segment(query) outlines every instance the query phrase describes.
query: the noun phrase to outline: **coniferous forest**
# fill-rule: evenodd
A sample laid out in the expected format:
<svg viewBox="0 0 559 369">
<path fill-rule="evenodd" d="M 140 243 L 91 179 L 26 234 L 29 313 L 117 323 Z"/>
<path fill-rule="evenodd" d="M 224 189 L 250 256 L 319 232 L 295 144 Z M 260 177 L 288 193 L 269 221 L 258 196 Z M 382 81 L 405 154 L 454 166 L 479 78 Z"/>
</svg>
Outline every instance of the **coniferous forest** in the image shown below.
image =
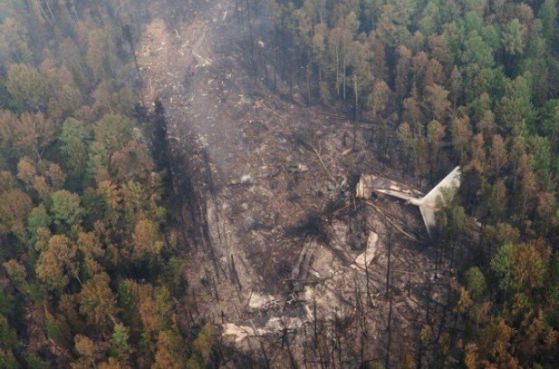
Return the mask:
<svg viewBox="0 0 559 369">
<path fill-rule="evenodd" d="M 432 185 L 459 164 L 463 173 L 459 196 L 438 213 L 438 231 L 421 247 L 464 251 L 469 255 L 452 272 L 444 318 L 438 326 L 421 325 L 405 345 L 414 349 L 400 360 L 380 358 L 366 360 L 356 347 L 332 344 L 332 355 L 350 359 L 313 362 L 293 356 L 288 343 L 274 349 L 288 352 L 290 360 L 274 364 L 272 349 L 258 344 L 247 353 L 226 343 L 221 334 L 223 321 L 209 320 L 199 308 L 187 276 L 194 246 L 204 238 L 206 225 L 198 226 L 201 202 L 188 168 L 190 158 L 174 150 L 182 141 L 171 141 L 164 101 L 144 98 L 147 84 L 138 61 L 140 37 L 147 21 L 160 16 L 175 22 L 182 14 L 208 5 L 203 0 L 98 0 L 9 0 L 0 2 L 0 368 L 144 369 L 253 368 L 381 368 L 552 369 L 559 366 L 559 146 L 559 5 L 556 0 L 219 0 L 232 9 L 248 81 L 304 109 L 323 109 L 369 129 L 368 149 L 382 165 Z M 185 66 L 188 75 L 197 76 Z"/>
</svg>

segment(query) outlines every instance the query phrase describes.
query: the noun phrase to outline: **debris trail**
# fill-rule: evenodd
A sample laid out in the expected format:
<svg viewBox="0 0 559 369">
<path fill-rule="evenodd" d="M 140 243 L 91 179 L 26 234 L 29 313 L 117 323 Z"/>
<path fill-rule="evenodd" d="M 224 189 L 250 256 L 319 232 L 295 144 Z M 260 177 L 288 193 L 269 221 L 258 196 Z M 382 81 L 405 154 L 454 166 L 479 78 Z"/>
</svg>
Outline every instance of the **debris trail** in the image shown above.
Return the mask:
<svg viewBox="0 0 559 369">
<path fill-rule="evenodd" d="M 230 334 L 239 343 L 254 337 L 279 334 L 287 329 L 294 331 L 294 352 L 304 347 L 302 331 L 309 320 L 317 318 L 329 322 L 342 316 L 353 317 L 359 304 L 356 288 L 371 295 L 376 308 L 365 312 L 372 337 L 381 335 L 373 328 L 382 326 L 387 307 L 376 294 L 383 289 L 385 278 L 383 266 L 386 259 L 386 229 L 394 213 L 413 220 L 417 215 L 390 205 L 381 213 L 361 203 L 356 205 L 351 186 L 353 173 L 364 173 L 381 166 L 374 158 L 365 136 L 369 126 L 364 122 L 349 123 L 345 118 L 319 107 L 308 108 L 283 98 L 253 78 L 242 57 L 244 29 L 232 15 L 235 11 L 233 0 L 217 0 L 205 3 L 196 14 L 186 14 L 184 21 L 153 20 L 146 25 L 139 47 L 139 63 L 147 85 L 143 93 L 147 104 L 159 97 L 165 106 L 173 148 L 185 161 L 197 209 L 190 209 L 201 224 L 195 224 L 209 239 L 207 247 L 195 247 L 189 252 L 185 274 L 199 313 L 209 320 L 221 324 L 225 335 Z M 403 291 L 405 285 L 423 286 L 430 283 L 428 273 L 422 273 L 420 266 L 430 265 L 430 255 L 414 248 L 412 243 L 403 237 L 392 244 L 394 270 L 417 270 L 408 282 L 395 277 L 394 284 Z M 412 334 L 414 328 L 408 321 L 414 312 L 399 307 L 407 297 L 395 295 L 394 321 L 402 324 L 402 334 Z M 413 289 L 413 298 L 422 304 L 423 298 Z M 264 52 L 270 43 L 265 39 L 260 46 Z M 282 356 L 274 354 L 271 359 L 281 363 Z M 402 230 L 402 234 L 417 242 L 409 232 Z M 356 137 L 348 148 L 347 137 Z M 304 229 L 299 234 L 289 229 Z"/>
</svg>

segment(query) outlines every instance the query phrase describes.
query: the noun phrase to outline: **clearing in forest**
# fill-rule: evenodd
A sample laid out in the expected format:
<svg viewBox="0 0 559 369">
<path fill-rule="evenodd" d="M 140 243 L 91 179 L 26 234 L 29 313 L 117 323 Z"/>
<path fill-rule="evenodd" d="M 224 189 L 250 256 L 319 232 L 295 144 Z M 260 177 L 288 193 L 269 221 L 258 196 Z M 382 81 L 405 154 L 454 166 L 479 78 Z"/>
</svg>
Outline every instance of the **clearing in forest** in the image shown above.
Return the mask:
<svg viewBox="0 0 559 369">
<path fill-rule="evenodd" d="M 148 103 L 159 97 L 163 103 L 169 123 L 169 134 L 177 151 L 182 151 L 194 167 L 190 173 L 196 186 L 203 192 L 201 207 L 207 222 L 210 242 L 189 251 L 188 281 L 191 292 L 203 317 L 222 325 L 241 344 L 251 335 L 261 336 L 288 328 L 293 330 L 292 340 L 302 339 L 303 325 L 316 319 L 336 316 L 355 316 L 357 310 L 366 315 L 372 354 L 386 346 L 388 329 L 398 327 L 395 334 L 403 338 L 415 334 L 418 326 L 426 319 L 424 290 L 432 295 L 428 298 L 442 299 L 443 283 L 433 284 L 432 256 L 415 241 L 423 236 L 417 213 L 391 201 L 371 204 L 354 200 L 353 193 L 358 173 L 378 173 L 380 168 L 366 142 L 367 126 L 330 113 L 319 107 L 304 107 L 279 97 L 251 75 L 244 62 L 242 44 L 245 30 L 231 1 L 221 0 L 185 15 L 183 20 L 155 19 L 145 26 L 139 49 L 139 61 L 145 83 L 144 101 Z"/>
</svg>

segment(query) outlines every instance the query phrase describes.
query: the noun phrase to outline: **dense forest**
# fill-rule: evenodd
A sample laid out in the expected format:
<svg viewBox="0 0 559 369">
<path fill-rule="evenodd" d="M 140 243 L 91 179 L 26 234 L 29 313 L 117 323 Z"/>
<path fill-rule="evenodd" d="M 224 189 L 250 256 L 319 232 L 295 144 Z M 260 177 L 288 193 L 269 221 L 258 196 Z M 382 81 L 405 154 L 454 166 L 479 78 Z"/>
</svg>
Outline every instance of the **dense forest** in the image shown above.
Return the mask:
<svg viewBox="0 0 559 369">
<path fill-rule="evenodd" d="M 119 2 L 5 1 L 0 8 L 0 256 L 0 368 L 182 368 L 184 363 L 190 368 L 203 368 L 210 357 L 213 336 L 212 327 L 190 321 L 178 311 L 184 292 L 181 276 L 183 263 L 178 251 L 178 236 L 169 225 L 172 191 L 169 186 L 168 149 L 163 107 L 156 103 L 153 113 L 144 107 L 139 93 L 142 82 L 136 67 L 132 34 L 140 23 L 131 21 L 146 9 Z"/>
<path fill-rule="evenodd" d="M 474 262 L 459 272 L 454 311 L 456 320 L 450 329 L 436 332 L 425 326 L 420 339 L 432 345 L 439 359 L 430 367 L 501 368 L 553 368 L 559 363 L 558 339 L 559 269 L 557 188 L 559 166 L 557 133 L 559 129 L 559 40 L 556 1 L 469 1 L 357 0 L 339 1 L 321 0 L 287 1 L 268 1 L 267 20 L 274 25 L 269 31 L 275 54 L 284 56 L 269 59 L 305 103 L 335 106 L 376 128 L 370 142 L 382 160 L 426 179 L 439 178 L 459 163 L 464 171 L 460 200 L 442 214 L 445 226 L 436 242 L 449 249 L 458 247 L 468 217 L 476 219 L 482 224 L 480 241 L 471 251 Z M 275 76 L 267 76 L 273 87 Z"/>
<path fill-rule="evenodd" d="M 372 127 L 368 144 L 381 162 L 432 183 L 458 164 L 465 172 L 459 198 L 440 213 L 440 229 L 430 248 L 457 249 L 465 238 L 471 258 L 456 274 L 450 320 L 438 327 L 422 326 L 419 341 L 410 343 L 429 353 L 401 364 L 406 368 L 553 369 L 559 361 L 559 210 L 557 202 L 559 171 L 559 9 L 556 0 L 514 1 L 508 0 L 236 0 L 237 21 L 245 26 L 246 67 L 287 99 L 337 112 Z M 100 368 L 218 368 L 225 354 L 215 325 L 192 316 L 197 304 L 189 298 L 184 272 L 188 241 L 181 232 L 177 204 L 188 202 L 177 188 L 163 105 L 158 101 L 142 101 L 143 82 L 137 61 L 136 42 L 151 1 L 96 1 L 14 0 L 0 2 L 0 368 Z M 161 1 L 170 18 L 193 2 Z M 471 221 L 481 225 L 478 237 L 471 236 Z M 362 368 L 382 368 L 381 362 L 360 364 Z"/>
</svg>

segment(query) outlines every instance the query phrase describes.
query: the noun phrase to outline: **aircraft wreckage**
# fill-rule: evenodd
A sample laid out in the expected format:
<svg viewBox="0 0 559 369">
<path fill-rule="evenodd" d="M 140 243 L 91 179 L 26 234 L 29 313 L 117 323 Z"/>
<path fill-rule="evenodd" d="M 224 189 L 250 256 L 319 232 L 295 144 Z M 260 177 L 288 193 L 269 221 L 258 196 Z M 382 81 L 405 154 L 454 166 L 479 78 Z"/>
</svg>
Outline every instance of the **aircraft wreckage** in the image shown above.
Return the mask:
<svg viewBox="0 0 559 369">
<path fill-rule="evenodd" d="M 398 198 L 418 207 L 422 216 L 428 234 L 431 236 L 436 224 L 436 219 L 435 214 L 443 206 L 454 196 L 460 186 L 461 180 L 461 172 L 460 167 L 456 167 L 426 195 L 416 190 L 395 181 L 382 177 L 374 175 L 362 175 L 356 187 L 356 198 L 370 199 L 373 193 L 387 195 Z"/>
</svg>

